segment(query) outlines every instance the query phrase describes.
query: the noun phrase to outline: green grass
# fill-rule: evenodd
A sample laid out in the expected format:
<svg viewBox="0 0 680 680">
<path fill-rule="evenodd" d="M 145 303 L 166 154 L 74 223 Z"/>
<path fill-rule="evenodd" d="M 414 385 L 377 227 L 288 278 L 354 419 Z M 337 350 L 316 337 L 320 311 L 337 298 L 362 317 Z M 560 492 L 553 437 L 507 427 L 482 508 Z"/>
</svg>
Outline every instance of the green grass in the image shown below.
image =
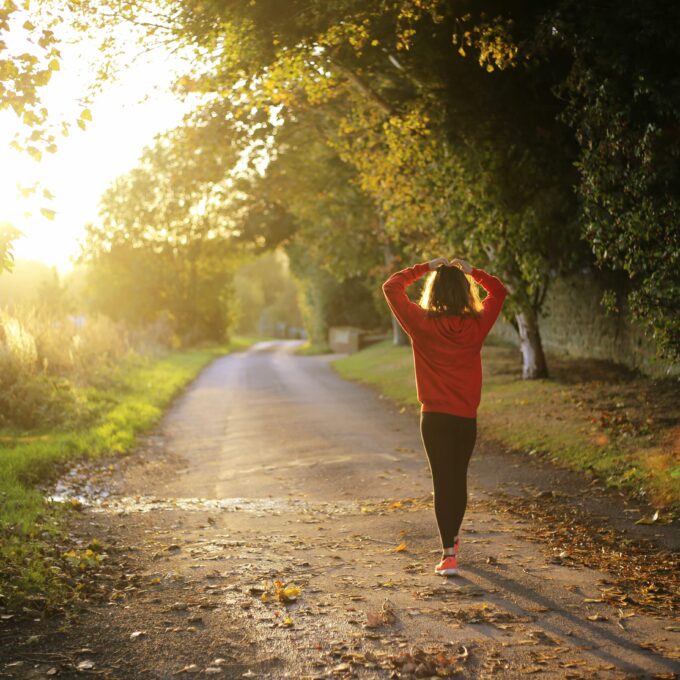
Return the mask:
<svg viewBox="0 0 680 680">
<path fill-rule="evenodd" d="M 80 398 L 97 405 L 94 421 L 88 426 L 75 431 L 34 431 L 23 433 L 7 429 L 0 431 L 0 604 L 14 609 L 32 601 L 38 601 L 47 606 L 60 600 L 64 593 L 63 563 L 55 553 L 54 544 L 60 532 L 63 509 L 47 502 L 36 485 L 50 482 L 67 462 L 114 453 L 124 454 L 133 447 L 137 435 L 151 428 L 159 419 L 167 405 L 213 358 L 249 346 L 256 339 L 236 338 L 227 345 L 171 352 L 156 358 L 133 356 L 98 379 L 99 387 L 77 388 Z"/>
<path fill-rule="evenodd" d="M 521 379 L 518 351 L 506 344 L 487 342 L 482 351 L 484 378 L 482 399 L 478 413 L 480 428 L 486 437 L 498 440 L 507 447 L 550 458 L 556 464 L 593 473 L 609 486 L 644 496 L 659 507 L 676 510 L 680 507 L 679 436 L 678 422 L 677 383 L 653 381 L 617 368 L 611 364 L 547 355 L 553 378 L 527 381 Z M 374 386 L 384 396 L 417 413 L 420 407 L 416 397 L 413 363 L 410 347 L 396 347 L 389 342 L 383 342 L 350 356 L 336 360 L 332 365 L 342 377 Z M 663 423 L 655 417 L 659 412 L 665 415 Z"/>
<path fill-rule="evenodd" d="M 308 340 L 295 350 L 295 354 L 306 356 L 311 356 L 331 353 L 332 351 L 330 347 L 326 344 L 314 344 Z"/>
</svg>

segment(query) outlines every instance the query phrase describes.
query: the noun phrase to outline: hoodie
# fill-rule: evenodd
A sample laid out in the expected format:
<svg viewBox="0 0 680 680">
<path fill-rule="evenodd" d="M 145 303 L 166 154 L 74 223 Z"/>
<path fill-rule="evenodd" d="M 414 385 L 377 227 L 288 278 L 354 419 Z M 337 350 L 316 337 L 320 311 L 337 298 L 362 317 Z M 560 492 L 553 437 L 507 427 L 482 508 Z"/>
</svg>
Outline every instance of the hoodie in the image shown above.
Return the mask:
<svg viewBox="0 0 680 680">
<path fill-rule="evenodd" d="M 441 412 L 475 419 L 481 398 L 482 377 L 481 346 L 500 313 L 507 291 L 503 283 L 497 278 L 478 268 L 472 268 L 471 277 L 485 289 L 487 294 L 482 302 L 483 310 L 480 318 L 457 316 L 428 317 L 426 310 L 410 300 L 405 289 L 430 271 L 429 263 L 423 262 L 395 273 L 383 284 L 382 289 L 389 306 L 400 325 L 411 340 L 418 400 L 423 412 Z"/>
</svg>

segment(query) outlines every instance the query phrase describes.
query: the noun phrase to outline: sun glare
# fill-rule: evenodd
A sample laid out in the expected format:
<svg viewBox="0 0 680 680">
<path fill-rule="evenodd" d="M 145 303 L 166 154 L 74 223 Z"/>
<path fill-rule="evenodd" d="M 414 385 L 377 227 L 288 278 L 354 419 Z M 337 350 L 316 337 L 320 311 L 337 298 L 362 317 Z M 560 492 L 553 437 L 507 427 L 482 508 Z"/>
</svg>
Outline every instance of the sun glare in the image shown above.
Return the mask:
<svg viewBox="0 0 680 680">
<path fill-rule="evenodd" d="M 120 73 L 116 83 L 108 86 L 95 99 L 91 107 L 92 120 L 84 131 L 73 125 L 68 137 L 58 137 L 58 152 L 44 155 L 39 162 L 9 146 L 21 124 L 11 110 L 0 113 L 0 145 L 3 160 L 0 187 L 0 223 L 9 223 L 25 234 L 16 241 L 14 250 L 16 258 L 40 260 L 65 272 L 72 267 L 71 257 L 79 251 L 78 240 L 83 235 L 85 223 L 96 219 L 99 198 L 112 180 L 134 166 L 143 148 L 152 142 L 154 135 L 178 124 L 189 105 L 172 94 L 169 88 L 181 58 L 159 47 L 136 59 L 131 59 L 139 53 L 139 46 L 130 44 L 131 60 Z M 63 47 L 61 69 L 55 73 L 41 96 L 55 122 L 77 118 L 82 99 L 92 79 L 97 58 L 97 41 L 90 38 Z M 54 219 L 49 219 L 42 211 L 43 207 L 55 212 Z M 37 190 L 26 196 L 21 192 L 37 185 Z M 42 190 L 47 190 L 54 198 L 46 199 Z"/>
</svg>

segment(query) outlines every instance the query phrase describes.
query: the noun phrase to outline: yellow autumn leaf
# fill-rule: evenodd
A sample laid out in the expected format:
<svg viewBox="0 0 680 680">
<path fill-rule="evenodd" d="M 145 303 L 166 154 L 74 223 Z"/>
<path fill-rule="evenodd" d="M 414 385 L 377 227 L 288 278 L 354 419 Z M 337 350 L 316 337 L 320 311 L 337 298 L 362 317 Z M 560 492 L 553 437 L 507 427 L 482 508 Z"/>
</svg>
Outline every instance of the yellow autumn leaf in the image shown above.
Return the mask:
<svg viewBox="0 0 680 680">
<path fill-rule="evenodd" d="M 91 111 L 87 108 L 81 112 L 80 117 L 81 119 L 89 121 L 92 121 L 92 118 Z"/>
<path fill-rule="evenodd" d="M 280 598 L 286 601 L 293 601 L 297 598 L 301 591 L 300 587 L 294 586 L 288 586 L 281 589 L 280 594 Z"/>
</svg>

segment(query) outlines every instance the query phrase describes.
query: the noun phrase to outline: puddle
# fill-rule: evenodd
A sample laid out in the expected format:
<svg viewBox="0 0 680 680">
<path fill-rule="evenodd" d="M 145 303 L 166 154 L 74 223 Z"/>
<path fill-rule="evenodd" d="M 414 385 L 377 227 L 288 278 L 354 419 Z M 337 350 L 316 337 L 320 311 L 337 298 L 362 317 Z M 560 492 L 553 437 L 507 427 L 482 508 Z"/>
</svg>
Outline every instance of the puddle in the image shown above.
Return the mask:
<svg viewBox="0 0 680 680">
<path fill-rule="evenodd" d="M 69 493 L 65 486 L 48 497 L 49 501 L 61 503 L 77 501 L 92 511 L 119 514 L 142 513 L 167 510 L 198 511 L 264 512 L 270 514 L 277 514 L 284 512 L 323 514 L 347 514 L 360 512 L 361 503 L 357 501 L 310 502 L 300 499 L 278 498 L 244 498 L 240 497 L 216 499 L 202 498 L 162 498 L 150 496 L 119 497 L 103 495 L 99 489 L 93 496 L 86 493 Z"/>
<path fill-rule="evenodd" d="M 46 493 L 46 500 L 59 503 L 71 502 L 76 501 L 85 506 L 91 505 L 95 499 L 104 502 L 112 495 L 106 478 L 107 468 L 93 468 L 84 463 L 77 464 L 56 482 L 50 493 Z"/>
<path fill-rule="evenodd" d="M 184 497 L 179 498 L 145 495 L 120 496 L 112 479 L 110 466 L 100 467 L 84 464 L 75 466 L 58 481 L 50 490 L 45 490 L 46 501 L 61 504 L 76 503 L 94 513 L 106 513 L 120 515 L 158 511 L 208 512 L 212 511 L 258 513 L 262 516 L 294 513 L 309 516 L 303 522 L 319 522 L 318 516 L 361 514 L 370 511 L 377 511 L 387 504 L 389 511 L 395 506 L 409 505 L 411 499 L 395 502 L 373 499 L 336 500 L 328 501 L 286 497 L 249 498 L 245 497 L 212 498 Z"/>
</svg>

